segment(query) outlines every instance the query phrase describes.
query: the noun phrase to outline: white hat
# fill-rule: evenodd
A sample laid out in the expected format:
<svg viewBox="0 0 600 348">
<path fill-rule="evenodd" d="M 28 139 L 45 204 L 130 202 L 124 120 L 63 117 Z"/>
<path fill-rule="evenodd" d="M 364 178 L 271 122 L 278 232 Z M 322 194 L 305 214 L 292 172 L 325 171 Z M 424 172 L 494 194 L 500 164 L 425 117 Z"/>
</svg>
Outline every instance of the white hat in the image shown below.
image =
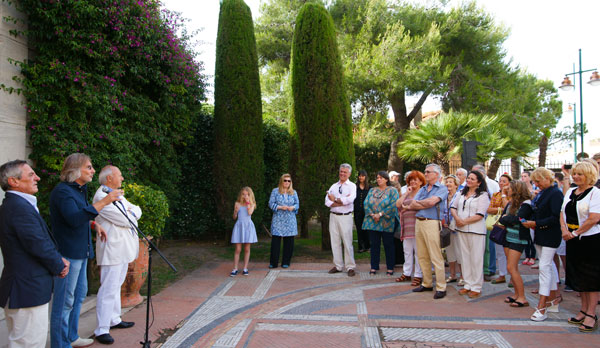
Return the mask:
<svg viewBox="0 0 600 348">
<path fill-rule="evenodd" d="M 391 177 L 394 176 L 398 176 L 401 174 L 395 171 L 391 171 L 387 174 Z"/>
</svg>

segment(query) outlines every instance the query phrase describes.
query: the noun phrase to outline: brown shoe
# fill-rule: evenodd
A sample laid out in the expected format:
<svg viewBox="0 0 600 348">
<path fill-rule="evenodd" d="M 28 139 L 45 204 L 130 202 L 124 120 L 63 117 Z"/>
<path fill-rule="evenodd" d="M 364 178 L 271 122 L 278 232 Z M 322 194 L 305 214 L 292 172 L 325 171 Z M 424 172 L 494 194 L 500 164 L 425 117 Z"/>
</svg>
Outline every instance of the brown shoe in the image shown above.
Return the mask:
<svg viewBox="0 0 600 348">
<path fill-rule="evenodd" d="M 470 298 L 477 298 L 482 294 L 479 292 L 473 291 L 469 291 L 468 296 Z"/>
<path fill-rule="evenodd" d="M 492 284 L 497 284 L 506 283 L 506 279 L 505 276 L 500 276 L 496 278 L 491 281 Z"/>
<path fill-rule="evenodd" d="M 333 274 L 341 272 L 341 270 L 339 270 L 335 267 L 334 267 L 328 271 L 329 274 Z"/>
<path fill-rule="evenodd" d="M 413 277 L 412 281 L 411 286 L 417 286 L 421 285 L 422 281 L 422 278 L 418 277 Z"/>
<path fill-rule="evenodd" d="M 461 295 L 465 295 L 469 293 L 470 291 L 470 290 L 463 288 L 461 289 L 457 292 Z"/>
<path fill-rule="evenodd" d="M 353 277 L 355 276 L 355 272 L 354 269 L 349 269 L 347 273 L 349 277 Z"/>
</svg>

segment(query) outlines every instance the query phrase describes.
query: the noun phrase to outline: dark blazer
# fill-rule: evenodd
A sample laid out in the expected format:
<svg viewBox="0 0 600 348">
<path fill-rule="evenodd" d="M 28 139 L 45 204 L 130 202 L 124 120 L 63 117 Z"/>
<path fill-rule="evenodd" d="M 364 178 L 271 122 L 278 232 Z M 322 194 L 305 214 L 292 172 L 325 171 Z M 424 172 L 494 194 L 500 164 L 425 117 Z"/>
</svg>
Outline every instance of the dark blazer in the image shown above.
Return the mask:
<svg viewBox="0 0 600 348">
<path fill-rule="evenodd" d="M 0 280 L 0 306 L 5 307 L 8 301 L 8 308 L 12 309 L 38 306 L 49 302 L 53 289 L 53 276 L 58 274 L 64 269 L 64 264 L 56 246 L 56 242 L 43 219 L 33 206 L 25 199 L 15 194 L 7 192 L 0 209 L 0 246 L 4 260 L 4 267 Z"/>
<path fill-rule="evenodd" d="M 554 248 L 558 248 L 562 239 L 562 234 L 559 220 L 564 196 L 562 192 L 554 185 L 540 192 L 534 200 L 534 219 L 536 223 L 534 238 L 534 243 L 541 246 Z"/>
</svg>

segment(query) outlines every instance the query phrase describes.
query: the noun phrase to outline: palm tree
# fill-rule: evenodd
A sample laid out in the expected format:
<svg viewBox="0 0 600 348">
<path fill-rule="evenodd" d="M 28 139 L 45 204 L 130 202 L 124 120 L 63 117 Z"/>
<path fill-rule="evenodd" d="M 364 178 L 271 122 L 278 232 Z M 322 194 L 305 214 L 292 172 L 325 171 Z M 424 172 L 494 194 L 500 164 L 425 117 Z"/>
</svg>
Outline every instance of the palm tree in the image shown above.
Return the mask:
<svg viewBox="0 0 600 348">
<path fill-rule="evenodd" d="M 420 123 L 418 128 L 412 129 L 406 132 L 403 143 L 398 147 L 398 156 L 407 161 L 434 162 L 440 165 L 445 173 L 449 173 L 449 163 L 452 158 L 462 152 L 462 140 L 475 140 L 481 143 L 478 149 L 478 159 L 484 161 L 490 158 L 495 149 L 505 146 L 509 139 L 501 131 L 500 117 L 493 115 L 461 113 L 451 112 L 441 114 L 435 118 Z"/>
</svg>

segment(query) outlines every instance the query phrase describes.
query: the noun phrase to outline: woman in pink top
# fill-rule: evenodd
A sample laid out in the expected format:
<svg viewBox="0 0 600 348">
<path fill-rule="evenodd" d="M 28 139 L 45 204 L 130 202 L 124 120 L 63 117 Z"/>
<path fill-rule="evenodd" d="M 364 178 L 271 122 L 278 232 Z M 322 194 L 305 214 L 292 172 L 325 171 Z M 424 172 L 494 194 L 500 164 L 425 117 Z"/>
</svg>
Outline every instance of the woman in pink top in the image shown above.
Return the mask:
<svg viewBox="0 0 600 348">
<path fill-rule="evenodd" d="M 409 204 L 414 198 L 416 194 L 426 181 L 423 173 L 419 171 L 413 170 L 408 176 L 406 180 L 408 184 L 407 191 L 397 200 L 396 205 L 399 212 L 401 231 L 401 239 L 403 242 L 404 257 L 405 261 L 403 267 L 403 275 L 395 280 L 398 282 L 410 281 L 414 266 L 414 276 L 412 279 L 412 286 L 420 286 L 423 275 L 418 262 L 418 256 L 416 246 L 415 231 L 416 215 L 417 211 L 403 208 L 403 204 Z"/>
</svg>

